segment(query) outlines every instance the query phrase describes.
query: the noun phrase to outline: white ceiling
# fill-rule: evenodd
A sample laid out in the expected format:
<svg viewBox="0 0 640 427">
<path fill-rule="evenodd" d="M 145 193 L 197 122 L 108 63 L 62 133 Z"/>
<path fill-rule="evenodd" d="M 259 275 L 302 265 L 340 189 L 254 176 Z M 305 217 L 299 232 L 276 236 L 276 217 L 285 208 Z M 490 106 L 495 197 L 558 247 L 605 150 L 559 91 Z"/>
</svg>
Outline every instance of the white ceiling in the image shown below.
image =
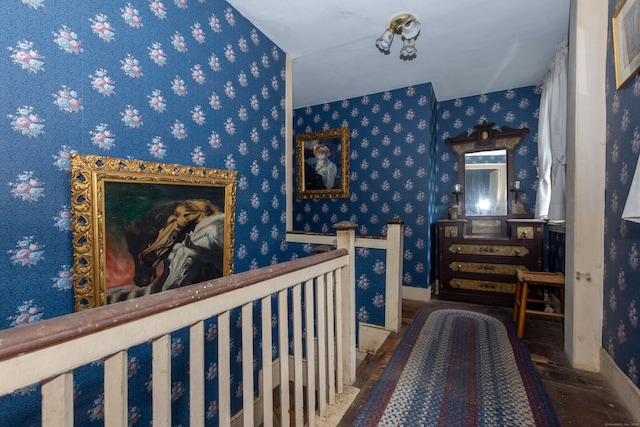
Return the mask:
<svg viewBox="0 0 640 427">
<path fill-rule="evenodd" d="M 567 40 L 569 21 L 569 0 L 226 0 L 293 59 L 293 87 L 294 109 L 362 96 L 428 82 L 432 83 L 437 99 L 441 101 L 542 83 L 553 61 L 557 48 Z M 376 48 L 375 41 L 389 25 L 391 18 L 401 13 L 412 13 L 421 23 L 421 31 L 416 41 L 417 58 L 405 62 L 398 57 L 402 40 L 396 35 L 389 54 L 385 55 Z"/>
</svg>

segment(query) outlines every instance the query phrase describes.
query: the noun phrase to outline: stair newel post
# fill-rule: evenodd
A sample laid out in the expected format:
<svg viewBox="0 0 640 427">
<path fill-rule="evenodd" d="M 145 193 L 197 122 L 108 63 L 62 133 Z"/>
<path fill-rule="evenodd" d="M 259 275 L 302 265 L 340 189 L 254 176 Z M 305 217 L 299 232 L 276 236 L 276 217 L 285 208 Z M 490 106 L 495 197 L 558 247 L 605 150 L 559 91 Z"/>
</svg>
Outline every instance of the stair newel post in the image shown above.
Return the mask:
<svg viewBox="0 0 640 427">
<path fill-rule="evenodd" d="M 402 318 L 402 281 L 403 269 L 404 221 L 399 219 L 392 219 L 387 221 L 387 237 L 386 264 L 385 329 L 396 332 L 400 331 Z"/>
<path fill-rule="evenodd" d="M 336 230 L 337 240 L 337 249 L 343 248 L 347 249 L 349 253 L 348 260 L 348 266 L 341 269 L 341 292 L 340 294 L 342 306 L 341 318 L 342 329 L 341 336 L 335 337 L 340 341 L 341 351 L 335 352 L 339 359 L 337 363 L 342 365 L 342 369 L 338 369 L 338 376 L 342 376 L 342 380 L 337 381 L 339 388 L 345 382 L 350 385 L 354 383 L 356 378 L 356 320 L 355 297 L 355 232 L 357 224 L 347 221 L 343 221 L 333 225 Z"/>
</svg>

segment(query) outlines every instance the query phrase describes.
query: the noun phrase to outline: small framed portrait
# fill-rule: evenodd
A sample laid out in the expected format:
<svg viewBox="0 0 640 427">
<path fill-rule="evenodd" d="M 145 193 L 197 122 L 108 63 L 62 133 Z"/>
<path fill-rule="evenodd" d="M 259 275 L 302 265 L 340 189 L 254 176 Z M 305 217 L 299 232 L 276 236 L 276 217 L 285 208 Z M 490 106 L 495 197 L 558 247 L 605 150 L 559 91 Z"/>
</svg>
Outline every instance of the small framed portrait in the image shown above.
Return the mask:
<svg viewBox="0 0 640 427">
<path fill-rule="evenodd" d="M 350 197 L 350 171 L 349 166 L 350 144 L 350 131 L 348 127 L 301 134 L 296 135 L 296 160 L 297 199 L 344 198 Z"/>
<path fill-rule="evenodd" d="M 640 0 L 622 0 L 612 19 L 612 26 L 614 45 L 614 55 L 616 82 L 616 88 L 619 89 L 625 84 L 637 73 L 640 68 Z"/>
</svg>

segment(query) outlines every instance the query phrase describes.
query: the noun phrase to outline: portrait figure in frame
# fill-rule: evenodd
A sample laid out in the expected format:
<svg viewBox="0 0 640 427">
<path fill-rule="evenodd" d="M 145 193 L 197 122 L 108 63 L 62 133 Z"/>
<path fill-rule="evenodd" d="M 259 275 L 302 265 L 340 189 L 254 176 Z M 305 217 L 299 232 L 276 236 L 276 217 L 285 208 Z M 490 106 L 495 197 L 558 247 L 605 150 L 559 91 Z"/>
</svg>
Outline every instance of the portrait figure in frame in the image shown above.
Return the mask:
<svg viewBox="0 0 640 427">
<path fill-rule="evenodd" d="M 306 159 L 306 163 L 313 169 L 308 171 L 306 185 L 308 189 L 331 189 L 335 188 L 335 184 L 337 172 L 337 166 L 331 159 L 331 149 L 323 143 L 315 143 L 312 150 L 313 156 Z"/>
<path fill-rule="evenodd" d="M 305 190 L 328 190 L 340 188 L 341 182 L 340 176 L 341 144 L 341 138 L 330 138 L 321 140 L 307 141 L 305 144 L 304 157 L 305 155 Z"/>
<path fill-rule="evenodd" d="M 301 133 L 296 135 L 296 176 L 297 190 L 296 195 L 297 199 L 344 198 L 348 198 L 350 193 L 350 168 L 349 164 L 350 146 L 350 129 L 346 127 L 312 132 Z"/>
</svg>

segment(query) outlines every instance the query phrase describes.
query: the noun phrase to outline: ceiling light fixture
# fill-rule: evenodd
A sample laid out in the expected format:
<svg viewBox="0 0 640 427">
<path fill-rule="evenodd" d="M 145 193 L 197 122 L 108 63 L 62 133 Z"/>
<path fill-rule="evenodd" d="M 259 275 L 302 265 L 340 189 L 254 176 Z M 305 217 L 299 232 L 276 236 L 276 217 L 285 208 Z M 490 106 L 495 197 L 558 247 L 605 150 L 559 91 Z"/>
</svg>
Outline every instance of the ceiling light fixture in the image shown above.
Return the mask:
<svg viewBox="0 0 640 427">
<path fill-rule="evenodd" d="M 403 41 L 403 45 L 400 51 L 400 58 L 404 60 L 410 60 L 416 57 L 417 50 L 415 47 L 415 41 L 419 34 L 421 25 L 419 21 L 412 14 L 401 14 L 392 18 L 389 28 L 383 33 L 381 37 L 376 40 L 376 45 L 381 52 L 389 55 L 389 50 L 395 34 L 401 35 Z"/>
</svg>

